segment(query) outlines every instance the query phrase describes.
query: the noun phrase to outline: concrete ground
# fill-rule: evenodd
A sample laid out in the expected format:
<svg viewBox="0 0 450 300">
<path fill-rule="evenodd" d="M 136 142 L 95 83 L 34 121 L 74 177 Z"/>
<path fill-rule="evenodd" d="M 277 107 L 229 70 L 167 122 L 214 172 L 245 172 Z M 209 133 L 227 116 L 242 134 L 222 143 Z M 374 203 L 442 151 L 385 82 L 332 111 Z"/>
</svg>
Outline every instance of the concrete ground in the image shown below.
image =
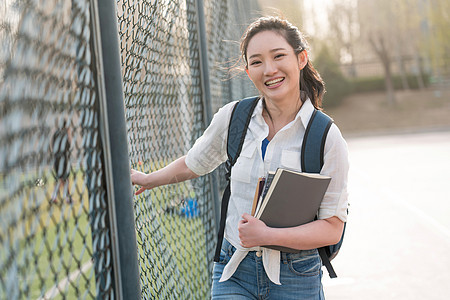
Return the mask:
<svg viewBox="0 0 450 300">
<path fill-rule="evenodd" d="M 350 153 L 351 167 L 349 183 L 350 207 L 346 236 L 341 251 L 333 263 L 339 278 L 330 279 L 324 268 L 324 289 L 327 300 L 384 300 L 388 299 L 405 300 L 419 300 L 450 299 L 450 131 L 352 138 L 347 139 Z"/>
</svg>

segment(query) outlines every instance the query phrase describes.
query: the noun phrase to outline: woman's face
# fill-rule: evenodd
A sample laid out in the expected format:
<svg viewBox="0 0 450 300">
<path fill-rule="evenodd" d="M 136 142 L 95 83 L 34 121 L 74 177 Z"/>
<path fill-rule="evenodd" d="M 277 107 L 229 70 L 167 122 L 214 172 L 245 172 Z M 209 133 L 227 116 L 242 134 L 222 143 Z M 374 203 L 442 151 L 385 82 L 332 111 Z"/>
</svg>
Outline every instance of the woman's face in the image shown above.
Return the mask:
<svg viewBox="0 0 450 300">
<path fill-rule="evenodd" d="M 270 101 L 288 100 L 297 101 L 300 95 L 299 84 L 300 69 L 306 64 L 307 57 L 304 51 L 297 55 L 295 54 L 293 49 L 283 36 L 274 31 L 264 31 L 255 35 L 249 42 L 247 50 L 247 61 L 248 63 L 247 72 L 250 78 L 258 90 Z"/>
</svg>

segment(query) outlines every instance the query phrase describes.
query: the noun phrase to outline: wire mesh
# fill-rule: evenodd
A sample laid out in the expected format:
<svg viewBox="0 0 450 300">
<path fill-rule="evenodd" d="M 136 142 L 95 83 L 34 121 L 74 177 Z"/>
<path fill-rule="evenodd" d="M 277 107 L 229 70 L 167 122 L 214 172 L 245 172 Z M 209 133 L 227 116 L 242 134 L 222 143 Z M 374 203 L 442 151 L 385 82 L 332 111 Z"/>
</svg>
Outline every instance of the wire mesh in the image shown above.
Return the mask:
<svg viewBox="0 0 450 300">
<path fill-rule="evenodd" d="M 210 103 L 213 111 L 217 111 L 223 105 L 233 100 L 238 100 L 248 96 L 258 95 L 258 92 L 243 70 L 243 66 L 240 56 L 239 41 L 249 23 L 255 18 L 259 16 L 260 12 L 257 1 L 221 0 L 210 0 L 205 2 L 205 8 L 206 24 L 208 40 L 208 59 L 210 68 L 211 96 Z M 224 164 L 217 169 L 217 174 L 219 189 L 222 193 L 225 188 L 227 183 L 225 177 L 226 172 Z"/>
<path fill-rule="evenodd" d="M 101 298 L 109 299 L 117 296 L 114 285 L 112 247 L 102 142 L 100 124 L 101 117 L 91 20 L 91 0 L 4 0 L 0 5 L 0 299 Z M 205 106 L 202 93 L 197 15 L 198 9 L 194 0 L 172 0 L 120 1 L 117 5 L 122 70 L 130 153 L 132 167 L 147 172 L 158 169 L 187 152 L 206 127 Z M 136 198 L 134 203 L 142 295 L 143 299 L 204 299 L 209 297 L 211 264 L 216 240 L 211 176 L 205 176 L 192 181 L 156 189 Z M 226 102 L 255 94 L 246 76 L 230 76 L 229 71 L 239 56 L 237 43 L 244 27 L 256 13 L 257 1 L 205 0 L 206 27 L 208 39 L 211 93 L 207 103 L 215 111 Z"/>
<path fill-rule="evenodd" d="M 0 299 L 98 298 L 114 299 L 109 229 L 99 125 L 98 103 L 91 48 L 90 3 L 82 0 L 76 1 L 16 1 L 4 0 L 0 6 L 0 211 Z"/>
<path fill-rule="evenodd" d="M 244 71 L 240 58 L 239 41 L 246 28 L 252 20 L 261 15 L 257 1 L 221 0 L 209 0 L 205 2 L 205 8 L 206 24 L 208 40 L 208 55 L 210 70 L 211 94 L 212 96 L 211 103 L 213 111 L 217 111 L 223 105 L 233 100 L 238 100 L 244 97 L 258 94 L 258 93 Z"/>
<path fill-rule="evenodd" d="M 126 113 L 131 163 L 133 168 L 146 172 L 154 171 L 185 154 L 204 130 L 207 123 L 202 95 L 197 16 L 195 0 L 135 1 L 119 0 L 118 5 L 119 30 Z M 192 181 L 157 188 L 135 197 L 135 208 L 142 295 L 144 299 L 209 299 L 213 251 L 216 243 L 215 224 L 210 176 L 205 176 Z M 242 27 L 248 24 L 251 18 L 251 4 L 257 11 L 256 1 L 248 1 L 247 6 L 239 1 L 213 0 L 204 2 L 208 49 L 208 62 L 210 69 L 211 99 L 206 99 L 214 112 L 225 103 L 255 93 L 246 77 L 229 78 L 229 72 L 239 55 L 237 42 L 242 34 Z"/>
</svg>

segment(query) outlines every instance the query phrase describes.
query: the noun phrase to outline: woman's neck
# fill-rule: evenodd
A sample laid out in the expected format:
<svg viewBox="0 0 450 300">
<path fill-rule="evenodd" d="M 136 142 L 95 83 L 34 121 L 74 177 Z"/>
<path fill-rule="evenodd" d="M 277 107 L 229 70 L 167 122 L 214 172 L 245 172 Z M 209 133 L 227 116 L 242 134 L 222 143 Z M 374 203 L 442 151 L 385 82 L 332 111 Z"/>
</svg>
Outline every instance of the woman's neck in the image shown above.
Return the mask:
<svg viewBox="0 0 450 300">
<path fill-rule="evenodd" d="M 269 127 L 269 132 L 268 139 L 271 140 L 274 135 L 281 129 L 289 123 L 294 120 L 296 116 L 302 105 L 303 104 L 299 96 L 296 101 L 291 100 L 285 101 L 273 101 L 263 98 L 263 116 L 266 122 Z"/>
<path fill-rule="evenodd" d="M 294 98 L 288 99 L 281 101 L 274 101 L 266 97 L 263 97 L 264 108 L 272 120 L 280 121 L 283 122 L 287 121 L 287 123 L 295 119 L 295 117 L 302 106 L 302 102 L 299 94 Z"/>
</svg>

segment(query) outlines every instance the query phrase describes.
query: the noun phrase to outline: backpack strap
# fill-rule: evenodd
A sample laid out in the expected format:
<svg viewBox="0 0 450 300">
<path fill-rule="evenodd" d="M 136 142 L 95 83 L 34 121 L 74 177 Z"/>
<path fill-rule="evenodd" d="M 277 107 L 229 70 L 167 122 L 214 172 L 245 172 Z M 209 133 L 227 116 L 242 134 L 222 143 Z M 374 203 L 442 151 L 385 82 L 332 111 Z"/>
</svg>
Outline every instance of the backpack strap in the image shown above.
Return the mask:
<svg viewBox="0 0 450 300">
<path fill-rule="evenodd" d="M 333 122 L 331 118 L 322 112 L 316 109 L 313 113 L 306 129 L 301 151 L 301 166 L 303 172 L 312 173 L 320 173 L 324 163 L 324 150 L 327 134 Z M 330 278 L 335 278 L 337 276 L 331 264 L 330 259 L 331 254 L 330 251 L 329 246 L 317 248 L 323 264 L 327 268 Z"/>
<path fill-rule="evenodd" d="M 320 173 L 321 170 L 324 163 L 324 150 L 326 138 L 329 130 L 333 122 L 331 118 L 324 113 L 316 109 L 315 109 L 307 126 L 304 137 L 301 152 L 301 166 L 303 172 L 312 173 Z"/>
<path fill-rule="evenodd" d="M 228 130 L 227 143 L 227 151 L 228 159 L 232 165 L 234 165 L 241 152 L 242 148 L 245 138 L 248 126 L 250 122 L 252 115 L 257 103 L 258 103 L 259 97 L 251 97 L 242 100 L 237 103 L 234 108 L 232 113 Z"/>
<path fill-rule="evenodd" d="M 332 265 L 329 257 L 330 253 L 328 247 L 324 246 L 326 247 L 322 247 L 318 248 L 318 251 L 321 258 L 323 264 L 326 268 L 329 274 L 330 278 L 337 278 L 337 275 Z"/>
<path fill-rule="evenodd" d="M 234 107 L 232 112 L 228 129 L 227 144 L 227 151 L 228 159 L 226 163 L 226 173 L 227 185 L 222 196 L 220 224 L 219 226 L 218 237 L 214 259 L 215 263 L 219 261 L 221 248 L 224 234 L 228 205 L 231 192 L 230 189 L 230 179 L 232 166 L 235 164 L 240 154 L 251 118 L 254 110 L 260 97 L 249 97 L 238 102 Z"/>
</svg>

